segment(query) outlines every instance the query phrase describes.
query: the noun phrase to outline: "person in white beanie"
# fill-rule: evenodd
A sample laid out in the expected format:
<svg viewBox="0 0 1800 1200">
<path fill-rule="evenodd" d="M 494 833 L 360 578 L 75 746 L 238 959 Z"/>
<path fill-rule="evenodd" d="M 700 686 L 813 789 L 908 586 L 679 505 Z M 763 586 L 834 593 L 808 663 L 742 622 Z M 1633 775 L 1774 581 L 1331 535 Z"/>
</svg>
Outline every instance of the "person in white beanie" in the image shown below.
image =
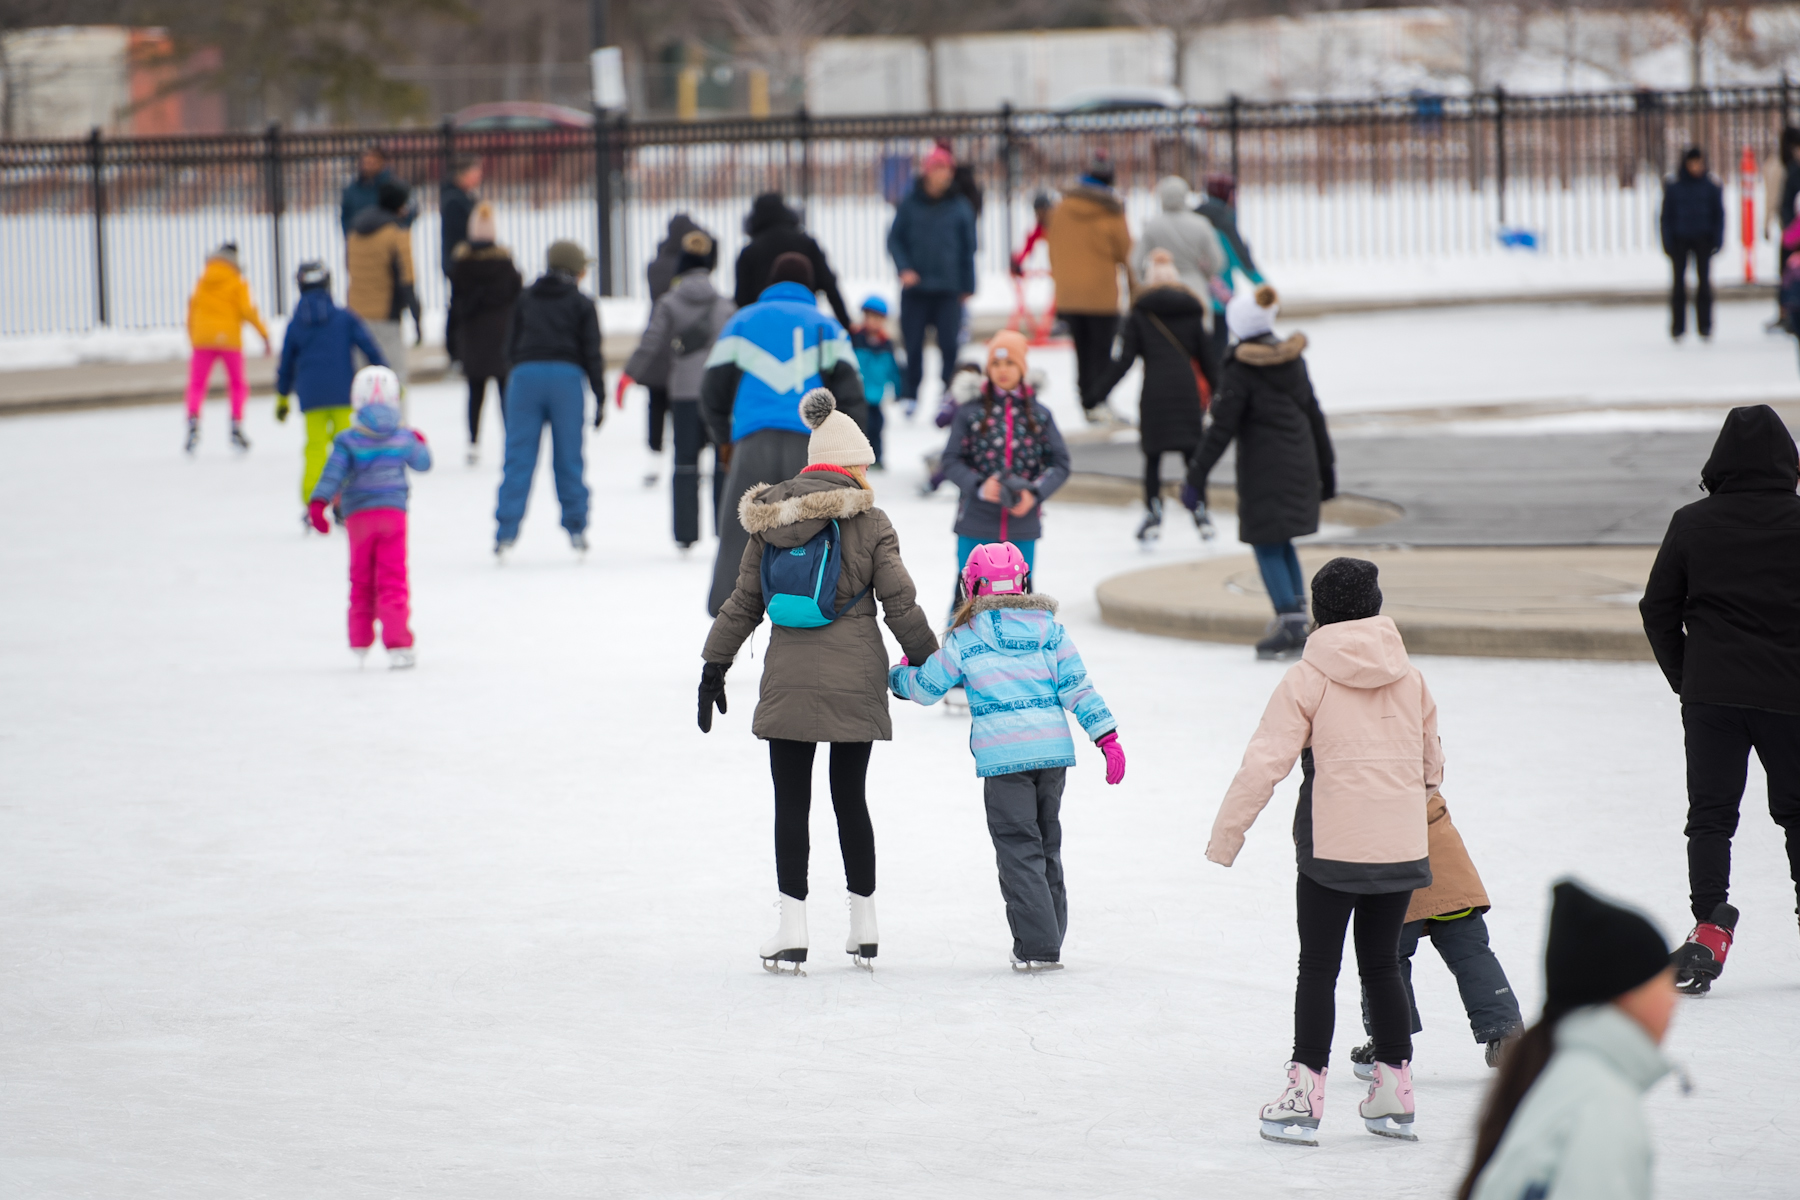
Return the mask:
<svg viewBox="0 0 1800 1200">
<path fill-rule="evenodd" d="M 1212 420 L 1190 463 L 1182 501 L 1197 514 L 1204 509 L 1208 477 L 1226 448 L 1236 439 L 1239 540 L 1252 546 L 1276 616 L 1268 635 L 1256 644 L 1259 659 L 1297 658 L 1307 638 L 1306 585 L 1291 539 L 1317 532 L 1321 503 L 1336 494 L 1335 453 L 1302 356 L 1308 341 L 1300 332 L 1279 340 L 1272 331 L 1279 301 L 1274 288 L 1266 284 L 1234 296 L 1225 310 L 1233 340 L 1210 412 Z"/>
<path fill-rule="evenodd" d="M 775 853 L 781 915 L 779 931 L 759 952 L 767 970 L 798 970 L 807 959 L 808 818 L 816 743 L 832 743 L 829 776 L 849 894 L 850 930 L 845 949 L 859 965 L 868 965 L 878 947 L 874 908 L 875 848 L 864 788 L 873 742 L 893 738 L 887 702 L 888 661 L 875 613 L 879 601 L 886 622 L 910 662 L 924 663 L 939 647 L 930 622 L 919 607 L 891 520 L 875 504 L 865 469 L 875 461 L 872 447 L 857 422 L 838 410 L 833 392 L 820 386 L 804 394 L 798 412 L 809 432 L 806 467 L 786 482 L 757 485 L 744 494 L 736 512 L 750 539 L 740 559 L 735 588 L 720 607 L 704 647 L 697 723 L 710 733 L 714 712 L 727 712 L 724 678 L 738 651 L 767 615 L 772 626 L 751 732 L 768 742 L 775 797 Z"/>
</svg>

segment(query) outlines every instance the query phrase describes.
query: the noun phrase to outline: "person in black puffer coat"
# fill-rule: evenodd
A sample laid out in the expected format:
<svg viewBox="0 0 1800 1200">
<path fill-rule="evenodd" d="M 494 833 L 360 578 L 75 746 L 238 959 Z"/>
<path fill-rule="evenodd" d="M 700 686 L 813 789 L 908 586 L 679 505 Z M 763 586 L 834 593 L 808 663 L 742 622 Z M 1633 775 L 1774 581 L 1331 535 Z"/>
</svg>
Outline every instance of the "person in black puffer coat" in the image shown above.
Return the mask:
<svg viewBox="0 0 1800 1200">
<path fill-rule="evenodd" d="M 1208 476 L 1229 444 L 1236 440 L 1239 540 L 1251 544 L 1277 617 L 1277 627 L 1257 645 L 1258 658 L 1287 658 L 1304 649 L 1307 631 L 1306 586 L 1291 539 L 1318 531 L 1321 502 L 1336 495 L 1335 455 L 1302 355 L 1307 340 L 1299 333 L 1278 341 L 1272 332 L 1277 306 L 1276 290 L 1265 284 L 1251 292 L 1240 292 L 1227 307 L 1227 323 L 1236 342 L 1227 357 L 1211 412 L 1212 422 L 1190 465 L 1182 500 L 1198 515 L 1203 509 Z"/>
<path fill-rule="evenodd" d="M 1665 184 L 1660 219 L 1660 232 L 1664 251 L 1671 261 L 1673 273 L 1670 297 L 1672 338 L 1678 340 L 1684 336 L 1686 324 L 1686 261 L 1693 257 L 1696 279 L 1695 306 L 1696 326 L 1701 339 L 1711 339 L 1713 294 L 1710 278 L 1710 260 L 1723 246 L 1725 231 L 1724 197 L 1719 182 L 1708 173 L 1704 152 L 1694 146 L 1684 153 L 1681 170 Z"/>
<path fill-rule="evenodd" d="M 1208 335 L 1204 324 L 1205 303 L 1181 282 L 1170 251 L 1159 249 L 1150 254 L 1146 287 L 1138 296 L 1125 323 L 1118 354 L 1098 394 L 1110 394 L 1140 356 L 1145 363 L 1139 403 L 1140 446 L 1145 459 L 1144 496 L 1147 514 L 1136 535 L 1143 542 L 1156 537 L 1163 515 L 1161 464 L 1164 453 L 1179 452 L 1186 461 L 1202 441 L 1204 408 L 1199 381 L 1206 374 L 1209 389 L 1213 383 L 1206 369 Z M 1202 535 L 1211 537 L 1211 522 L 1201 522 Z"/>
<path fill-rule="evenodd" d="M 449 267 L 451 301 L 446 324 L 446 346 L 452 360 L 460 362 L 468 387 L 468 464 L 476 463 L 481 412 L 490 380 L 503 390 L 510 364 L 506 349 L 512 312 L 524 284 L 509 251 L 496 243 L 497 229 L 492 205 L 484 201 L 477 205 L 469 219 L 466 239 L 455 248 Z M 504 403 L 499 406 L 504 421 Z"/>
<path fill-rule="evenodd" d="M 766 193 L 756 197 L 743 228 L 750 239 L 736 261 L 734 303 L 740 310 L 754 304 L 771 282 L 770 276 L 775 261 L 781 254 L 793 252 L 802 254 L 811 262 L 815 291 L 823 293 L 833 314 L 846 331 L 854 326 L 833 273 L 819 244 L 802 229 L 800 214 L 787 206 L 779 193 Z"/>
<path fill-rule="evenodd" d="M 1722 968 L 1737 917 L 1728 900 L 1731 842 L 1738 825 L 1749 754 L 1753 747 L 1767 773 L 1771 817 L 1784 828 L 1791 873 L 1800 889 L 1800 495 L 1800 452 L 1777 413 L 1765 404 L 1731 409 L 1700 477 L 1708 496 L 1675 512 L 1646 584 L 1640 610 L 1646 635 L 1671 688 L 1680 696 L 1687 762 L 1688 815 L 1686 829 L 1692 910 L 1699 925 L 1676 956 L 1678 987 L 1703 993 Z"/>
</svg>

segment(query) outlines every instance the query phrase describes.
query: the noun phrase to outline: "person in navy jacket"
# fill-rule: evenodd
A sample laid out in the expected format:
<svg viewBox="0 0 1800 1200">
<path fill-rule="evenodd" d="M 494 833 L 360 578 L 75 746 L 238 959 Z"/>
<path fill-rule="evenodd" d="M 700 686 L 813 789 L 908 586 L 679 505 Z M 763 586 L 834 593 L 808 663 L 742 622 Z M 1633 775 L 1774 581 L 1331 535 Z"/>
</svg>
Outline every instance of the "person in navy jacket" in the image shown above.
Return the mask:
<svg viewBox="0 0 1800 1200">
<path fill-rule="evenodd" d="M 922 175 L 898 206 L 886 245 L 898 271 L 901 287 L 899 323 L 907 357 L 898 400 L 916 402 L 922 377 L 924 340 L 927 327 L 934 328 L 940 353 L 942 378 L 946 391 L 954 373 L 962 329 L 964 304 L 975 289 L 976 220 L 970 201 L 953 187 L 956 163 L 948 148 L 937 146 L 924 158 Z"/>
<path fill-rule="evenodd" d="M 1686 262 L 1693 257 L 1697 284 L 1694 301 L 1697 331 L 1704 341 L 1711 337 L 1713 292 L 1710 277 L 1710 259 L 1724 246 L 1725 218 L 1721 184 L 1708 172 L 1704 152 L 1696 146 L 1685 151 L 1680 171 L 1665 184 L 1660 219 L 1661 240 L 1665 254 L 1670 258 L 1673 270 L 1671 293 L 1671 337 L 1679 341 L 1686 330 Z"/>
</svg>

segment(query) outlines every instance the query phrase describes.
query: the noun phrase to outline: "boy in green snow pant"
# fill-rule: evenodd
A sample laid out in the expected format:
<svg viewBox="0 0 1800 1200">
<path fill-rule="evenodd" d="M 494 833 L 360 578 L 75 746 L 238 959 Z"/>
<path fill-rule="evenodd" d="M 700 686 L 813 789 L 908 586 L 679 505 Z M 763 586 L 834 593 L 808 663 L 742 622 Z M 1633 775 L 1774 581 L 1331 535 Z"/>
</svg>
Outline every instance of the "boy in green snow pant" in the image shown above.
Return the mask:
<svg viewBox="0 0 1800 1200">
<path fill-rule="evenodd" d="M 306 431 L 301 493 L 303 503 L 308 501 L 321 476 L 337 435 L 349 429 L 353 419 L 353 409 L 348 406 L 314 409 L 304 412 Z"/>
</svg>

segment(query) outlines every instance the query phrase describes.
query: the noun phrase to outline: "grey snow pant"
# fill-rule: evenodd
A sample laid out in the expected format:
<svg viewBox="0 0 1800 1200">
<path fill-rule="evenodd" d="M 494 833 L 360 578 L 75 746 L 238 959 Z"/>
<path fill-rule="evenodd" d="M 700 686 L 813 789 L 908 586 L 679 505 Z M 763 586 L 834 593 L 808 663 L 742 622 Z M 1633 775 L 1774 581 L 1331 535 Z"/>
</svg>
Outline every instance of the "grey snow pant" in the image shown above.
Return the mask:
<svg viewBox="0 0 1800 1200">
<path fill-rule="evenodd" d="M 1067 906 L 1060 852 L 1062 836 L 1059 815 L 1067 768 L 1057 767 L 989 777 L 984 780 L 987 821 L 996 852 L 999 880 L 1013 941 L 1014 959 L 1057 962 L 1067 926 Z"/>
<path fill-rule="evenodd" d="M 1475 1041 L 1483 1044 L 1503 1038 L 1523 1027 L 1521 1010 L 1501 965 L 1491 949 L 1482 912 L 1476 912 L 1450 920 L 1424 919 L 1403 925 L 1398 947 L 1400 968 L 1407 995 L 1413 1034 L 1423 1030 L 1411 984 L 1412 960 L 1421 938 L 1427 935 L 1456 980 Z M 1364 1031 L 1370 1031 L 1366 993 L 1363 1000 Z"/>
<path fill-rule="evenodd" d="M 732 444 L 729 470 L 717 514 L 719 547 L 708 605 L 709 615 L 716 616 L 734 589 L 749 536 L 738 518 L 738 507 L 743 495 L 759 484 L 774 484 L 796 477 L 808 464 L 808 435 L 787 430 L 765 429 L 747 435 Z"/>
</svg>

